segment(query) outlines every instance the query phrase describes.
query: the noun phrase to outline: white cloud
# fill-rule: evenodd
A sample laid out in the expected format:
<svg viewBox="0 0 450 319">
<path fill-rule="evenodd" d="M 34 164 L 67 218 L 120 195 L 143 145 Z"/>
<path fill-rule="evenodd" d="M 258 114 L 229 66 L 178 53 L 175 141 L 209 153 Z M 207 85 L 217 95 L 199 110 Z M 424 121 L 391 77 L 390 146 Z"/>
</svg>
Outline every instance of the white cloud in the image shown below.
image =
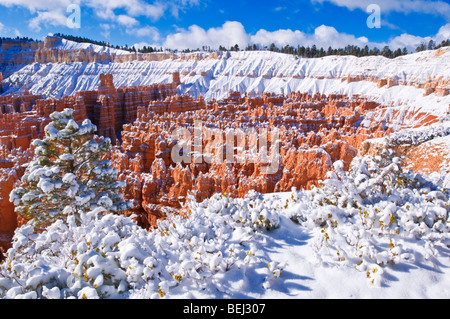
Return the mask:
<svg viewBox="0 0 450 319">
<path fill-rule="evenodd" d="M 316 45 L 317 48 L 322 48 L 326 49 L 330 46 L 333 48 L 343 48 L 348 45 L 355 45 L 361 47 L 368 46 L 371 48 L 376 47 L 380 49 L 387 45 L 393 50 L 406 47 L 409 52 L 414 52 L 416 47 L 424 42 L 427 43 L 432 40 L 439 44 L 442 40 L 450 39 L 450 23 L 445 25 L 440 28 L 437 34 L 424 37 L 417 36 L 405 33 L 399 36 L 394 37 L 386 42 L 370 42 L 368 38 L 340 32 L 333 27 L 324 25 L 319 26 L 311 33 L 306 33 L 298 30 L 284 29 L 273 31 L 269 31 L 261 29 L 254 34 L 248 34 L 242 24 L 236 21 L 228 21 L 220 27 L 212 28 L 206 30 L 196 25 L 192 25 L 187 29 L 177 29 L 177 31 L 167 36 L 161 43 L 164 48 L 177 49 L 196 49 L 205 46 L 209 46 L 214 49 L 218 49 L 220 45 L 230 48 L 236 44 L 242 49 L 251 44 L 255 44 L 261 47 L 269 47 L 273 43 L 279 48 L 287 45 L 294 46 L 309 46 Z M 154 43 L 156 38 L 151 39 Z"/>
<path fill-rule="evenodd" d="M 139 24 L 138 20 L 135 19 L 135 18 L 125 15 L 117 15 L 116 18 L 117 22 L 127 27 L 131 27 L 135 26 Z"/>
<path fill-rule="evenodd" d="M 424 37 L 416 36 L 404 33 L 405 34 L 395 37 L 389 41 L 388 45 L 392 49 L 402 48 L 406 47 L 407 48 L 409 52 L 414 52 L 415 48 L 421 44 L 423 42 L 427 42 L 432 39 L 430 38 L 432 37 Z"/>
<path fill-rule="evenodd" d="M 136 36 L 140 38 L 145 38 L 150 40 L 154 43 L 160 41 L 160 35 L 159 30 L 155 27 L 149 26 L 145 26 L 147 27 L 135 28 L 127 29 L 126 32 L 127 34 Z"/>
<path fill-rule="evenodd" d="M 406 47 L 409 52 L 414 52 L 415 48 L 422 43 L 428 43 L 431 39 L 437 44 L 441 43 L 444 40 L 450 39 L 450 22 L 440 28 L 437 34 L 429 36 L 424 37 L 416 36 L 405 33 L 399 36 L 395 37 L 390 40 L 388 44 L 391 49 L 394 49 Z"/>
<path fill-rule="evenodd" d="M 0 4 L 7 7 L 11 7 L 18 6 L 28 9 L 31 13 L 35 13 L 40 10 L 46 10 L 44 11 L 53 10 L 61 10 L 66 8 L 72 4 L 79 4 L 80 0 L 61 0 L 57 1 L 49 0 L 41 0 L 37 1 L 33 0 L 0 0 Z"/>
<path fill-rule="evenodd" d="M 322 25 L 315 29 L 313 34 L 308 34 L 297 30 L 293 31 L 289 29 L 285 30 L 279 30 L 271 32 L 261 29 L 255 35 L 251 36 L 251 40 L 252 44 L 257 44 L 263 46 L 270 46 L 273 42 L 276 46 L 280 47 L 288 45 L 295 46 L 309 46 L 316 45 L 319 49 L 320 47 L 327 48 L 330 46 L 337 48 L 349 45 L 365 46 L 366 44 L 370 44 L 367 38 L 363 37 L 356 38 L 354 35 L 344 33 L 340 33 L 333 27 Z"/>
<path fill-rule="evenodd" d="M 146 47 L 158 48 L 161 46 L 158 44 L 150 43 L 143 41 L 136 43 L 133 45 L 137 50 L 141 49 L 145 46 Z"/>
<path fill-rule="evenodd" d="M 450 39 L 450 23 L 448 23 L 440 28 L 438 32 L 434 38 L 434 40 L 438 42 L 443 42 L 441 41 Z"/>
<path fill-rule="evenodd" d="M 273 43 L 278 47 L 289 45 L 294 46 L 311 46 L 315 44 L 318 48 L 322 47 L 327 48 L 330 46 L 335 47 L 342 47 L 349 44 L 361 46 L 372 45 L 366 37 L 356 37 L 352 35 L 344 33 L 340 33 L 333 27 L 323 25 L 316 28 L 312 34 L 308 34 L 298 30 L 283 29 L 274 31 L 269 31 L 262 29 L 258 31 L 253 35 L 247 33 L 244 27 L 240 22 L 234 21 L 229 21 L 219 27 L 206 30 L 196 25 L 190 26 L 187 30 L 183 29 L 179 30 L 175 33 L 168 35 L 163 43 L 164 48 L 181 49 L 194 49 L 206 46 L 216 49 L 221 45 L 227 48 L 238 44 L 241 49 L 250 44 L 255 44 L 261 47 L 267 46 L 268 48 Z"/>
<path fill-rule="evenodd" d="M 37 16 L 30 20 L 28 24 L 29 28 L 32 30 L 36 31 L 40 31 L 41 29 L 41 25 L 50 25 L 55 26 L 66 25 L 67 23 L 67 15 L 59 10 L 54 10 L 52 11 L 39 11 L 37 12 Z"/>
<path fill-rule="evenodd" d="M 143 16 L 149 18 L 153 20 L 159 20 L 164 14 L 167 9 L 167 5 L 163 3 L 150 4 L 142 0 L 115 0 L 111 1 L 95 0 L 82 0 L 84 6 L 94 9 L 94 13 L 99 17 L 103 19 L 109 19 L 114 20 L 116 17 L 115 10 L 124 10 L 128 16 L 132 17 L 136 17 Z"/>
<path fill-rule="evenodd" d="M 180 50 L 188 48 L 193 49 L 202 48 L 202 46 L 209 46 L 214 49 L 216 49 L 221 45 L 229 48 L 231 46 L 238 44 L 240 48 L 246 47 L 249 43 L 250 39 L 243 26 L 240 22 L 233 21 L 229 21 L 224 23 L 221 27 L 213 28 L 206 30 L 196 25 L 192 25 L 187 30 L 183 29 L 178 31 L 179 32 L 167 36 L 163 44 L 164 48 L 180 49 Z"/>
<path fill-rule="evenodd" d="M 279 47 L 287 45 L 297 45 L 301 43 L 305 43 L 306 39 L 306 34 L 300 31 L 296 30 L 295 31 L 288 29 L 284 29 L 273 31 L 268 31 L 264 29 L 260 29 L 255 35 L 251 36 L 251 40 L 252 44 L 256 44 L 262 46 L 269 46 L 273 43 Z"/>
<path fill-rule="evenodd" d="M 273 43 L 278 47 L 289 45 L 296 46 L 311 46 L 314 44 L 318 47 L 328 48 L 329 46 L 336 47 L 342 47 L 349 44 L 363 46 L 370 43 L 367 38 L 363 37 L 358 38 L 353 35 L 344 33 L 340 33 L 333 27 L 322 25 L 315 29 L 313 34 L 308 34 L 298 30 L 293 30 L 287 29 L 274 31 L 260 30 L 253 35 L 247 33 L 242 23 L 235 21 L 228 21 L 220 27 L 206 30 L 196 25 L 190 26 L 187 30 L 183 29 L 167 36 L 163 44 L 164 48 L 179 49 L 194 49 L 206 46 L 216 49 L 221 45 L 227 48 L 238 44 L 241 49 L 250 44 L 256 44 L 262 47 L 266 46 L 268 47 Z"/>
<path fill-rule="evenodd" d="M 32 19 L 28 21 L 28 25 L 31 30 L 40 32 L 42 25 L 52 25 L 54 26 L 65 25 L 67 21 L 66 9 L 72 4 L 78 4 L 79 0 L 62 0 L 58 1 L 46 0 L 35 1 L 31 0 L 0 0 L 0 5 L 8 7 L 16 7 L 14 6 L 22 7 L 31 11 L 29 12 L 36 15 Z"/>
<path fill-rule="evenodd" d="M 348 8 L 350 10 L 360 9 L 365 11 L 370 4 L 376 4 L 381 8 L 381 13 L 396 12 L 401 12 L 406 14 L 414 12 L 417 13 L 431 14 L 441 16 L 449 20 L 450 18 L 450 4 L 446 1 L 418 0 L 360 0 L 356 1 L 352 0 L 312 0 L 313 3 L 322 3 L 329 2 L 339 6 Z"/>
<path fill-rule="evenodd" d="M 100 24 L 100 28 L 104 31 L 100 32 L 103 37 L 108 39 L 109 38 L 111 33 L 110 31 L 113 27 L 114 29 L 114 25 L 106 24 Z"/>
<path fill-rule="evenodd" d="M 329 46 L 336 47 L 341 47 L 347 45 L 353 45 L 364 46 L 370 43 L 366 37 L 359 37 L 357 38 L 353 35 L 348 34 L 344 33 L 340 33 L 333 27 L 322 25 L 315 29 L 314 35 L 309 38 L 312 43 L 315 42 L 317 47 L 325 47 Z"/>
<path fill-rule="evenodd" d="M 8 7 L 21 7 L 27 9 L 31 13 L 36 15 L 29 22 L 29 26 L 33 31 L 40 31 L 43 25 L 62 26 L 66 24 L 67 16 L 66 9 L 72 4 L 76 4 L 80 6 L 82 10 L 91 9 L 98 18 L 105 20 L 109 23 L 118 23 L 128 28 L 137 26 L 140 22 L 135 18 L 142 17 L 148 18 L 153 21 L 161 19 L 167 12 L 178 15 L 178 11 L 199 4 L 201 0 L 179 0 L 174 2 L 162 1 L 156 1 L 152 4 L 145 0 L 60 0 L 56 1 L 52 0 L 0 0 L 0 5 Z M 120 14 L 116 12 L 120 11 Z"/>
</svg>

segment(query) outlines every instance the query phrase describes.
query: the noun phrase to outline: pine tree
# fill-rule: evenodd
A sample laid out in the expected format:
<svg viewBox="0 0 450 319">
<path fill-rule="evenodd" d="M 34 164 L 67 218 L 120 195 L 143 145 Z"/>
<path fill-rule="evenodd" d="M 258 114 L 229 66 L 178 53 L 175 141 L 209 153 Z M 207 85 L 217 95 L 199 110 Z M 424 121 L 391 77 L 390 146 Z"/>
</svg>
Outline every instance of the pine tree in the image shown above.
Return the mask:
<svg viewBox="0 0 450 319">
<path fill-rule="evenodd" d="M 86 212 L 101 207 L 112 213 L 117 213 L 129 209 L 130 204 L 124 200 L 120 191 L 125 186 L 125 182 L 117 180 L 118 171 L 111 167 L 111 161 L 104 158 L 111 148 L 110 138 L 97 138 L 98 142 L 94 139 L 96 128 L 87 118 L 80 126 L 74 121 L 72 109 L 66 109 L 62 112 L 55 112 L 50 115 L 52 122 L 45 127 L 45 138 L 41 140 L 34 140 L 32 144 L 35 149 L 35 156 L 28 166 L 19 186 L 10 193 L 10 201 L 16 205 L 15 211 L 26 219 L 32 221 L 36 229 L 44 228 L 58 219 L 64 219 L 69 215 L 77 216 L 81 212 Z"/>
</svg>

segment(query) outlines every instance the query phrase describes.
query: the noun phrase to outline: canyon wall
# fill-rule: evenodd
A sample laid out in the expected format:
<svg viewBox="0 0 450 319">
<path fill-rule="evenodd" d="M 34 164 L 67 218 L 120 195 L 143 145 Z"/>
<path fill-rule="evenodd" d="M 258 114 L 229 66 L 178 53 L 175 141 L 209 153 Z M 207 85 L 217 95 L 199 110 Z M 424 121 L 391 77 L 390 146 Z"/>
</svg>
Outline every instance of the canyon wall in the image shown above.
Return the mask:
<svg viewBox="0 0 450 319">
<path fill-rule="evenodd" d="M 85 44 L 86 48 L 78 49 L 67 49 L 58 47 L 62 40 L 61 38 L 49 36 L 40 42 L 30 42 L 12 39 L 0 41 L 0 63 L 13 64 L 44 63 L 67 63 L 82 62 L 91 63 L 111 61 L 120 63 L 134 61 L 160 61 L 173 58 L 173 54 L 167 53 L 132 53 L 120 50 L 112 49 L 108 49 L 98 46 L 92 45 L 90 46 Z M 97 48 L 104 48 L 99 52 L 94 49 Z"/>
<path fill-rule="evenodd" d="M 122 50 L 104 47 L 96 45 L 82 44 L 85 48 L 65 48 L 60 46 L 62 41 L 69 42 L 58 37 L 48 36 L 42 42 L 31 42 L 13 39 L 9 40 L 0 40 L 0 63 L 20 64 L 37 63 L 72 63 L 79 62 L 92 63 L 113 62 L 122 63 L 134 61 L 161 61 L 169 59 L 194 60 L 198 61 L 204 59 L 219 59 L 223 57 L 229 57 L 229 52 L 222 52 L 187 54 L 181 53 L 178 57 L 171 53 L 162 52 L 146 53 L 129 52 Z"/>
<path fill-rule="evenodd" d="M 38 75 L 44 78 L 58 74 L 63 77 L 77 75 L 83 77 L 83 81 L 96 82 L 84 78 L 90 75 L 96 78 L 99 73 L 105 72 L 123 75 L 118 86 L 131 86 L 126 78 L 133 78 L 133 83 L 149 83 L 145 80 L 151 78 L 151 83 L 165 82 L 168 77 L 162 76 L 161 69 L 166 69 L 166 74 L 178 71 L 181 75 L 178 83 L 188 83 L 184 92 L 197 97 L 200 91 L 208 100 L 212 98 L 227 98 L 223 93 L 227 90 L 242 91 L 241 81 L 244 86 L 258 88 L 254 93 L 261 94 L 270 90 L 265 87 L 280 91 L 285 85 L 276 81 L 287 80 L 292 91 L 311 91 L 302 88 L 306 82 L 316 83 L 316 91 L 320 86 L 320 81 L 338 80 L 344 84 L 337 89 L 341 92 L 345 86 L 357 85 L 357 82 L 373 83 L 382 94 L 386 89 L 398 87 L 413 87 L 422 91 L 423 96 L 434 95 L 446 98 L 450 92 L 450 78 L 446 71 L 449 65 L 450 48 L 444 48 L 433 51 L 427 51 L 391 59 L 387 59 L 381 56 L 362 58 L 350 56 L 333 56 L 317 59 L 304 59 L 289 55 L 271 52 L 199 52 L 186 54 L 158 53 L 135 53 L 84 43 L 77 43 L 54 37 L 47 37 L 43 42 L 3 41 L 0 52 L 0 72 L 4 71 L 5 78 L 13 74 L 11 91 L 19 90 L 30 84 L 29 90 L 49 96 L 61 96 L 69 91 L 72 96 L 78 91 L 95 90 L 86 83 L 75 90 L 71 81 L 62 81 L 55 90 L 65 93 L 59 94 L 46 91 L 46 87 L 39 86 L 36 82 Z M 91 74 L 87 68 L 80 74 L 75 62 L 94 64 L 97 71 Z M 247 80 L 256 81 L 260 83 L 254 86 Z M 69 71 L 76 67 L 75 73 Z M 209 82 L 215 78 L 214 84 Z M 351 95 L 357 92 L 347 92 Z M 52 71 L 53 66 L 58 70 Z M 328 94 L 333 92 L 320 92 Z"/>
<path fill-rule="evenodd" d="M 135 214 L 140 225 L 150 227 L 169 213 L 182 213 L 190 196 L 200 201 L 218 192 L 241 198 L 251 189 L 264 193 L 290 191 L 293 186 L 299 189 L 311 187 L 323 179 L 336 160 L 342 160 L 346 169 L 357 154 L 371 151 L 366 140 L 381 137 L 405 127 L 420 127 L 439 122 L 443 107 L 449 108 L 450 80 L 447 73 L 450 50 L 420 53 L 391 60 L 381 58 L 328 57 L 321 59 L 305 59 L 269 52 L 200 53 L 175 55 L 166 53 L 136 54 L 84 44 L 77 44 L 49 36 L 42 42 L 2 41 L 0 53 L 0 93 L 9 94 L 0 96 L 0 242 L 0 249 L 8 247 L 14 229 L 25 221 L 17 218 L 8 194 L 19 182 L 33 153 L 30 144 L 33 139 L 42 138 L 51 113 L 72 107 L 77 123 L 89 118 L 97 126 L 99 135 L 111 138 L 114 148 L 110 155 L 121 179 L 126 181 L 125 197 L 134 204 L 128 215 Z M 416 157 L 427 158 L 429 148 L 422 147 L 410 157 L 410 166 L 417 169 Z M 268 132 L 267 145 L 261 148 L 260 131 Z M 436 161 L 443 157 L 447 143 L 442 142 L 439 146 L 443 153 L 436 152 Z M 52 91 L 65 93 L 53 96 Z"/>
<path fill-rule="evenodd" d="M 323 180 L 335 161 L 342 160 L 347 169 L 365 140 L 384 136 L 393 131 L 389 124 L 411 118 L 419 125 L 428 125 L 440 119 L 424 112 L 398 112 L 359 95 L 305 93 L 293 92 L 288 95 L 269 93 L 259 95 L 229 91 L 227 98 L 205 100 L 201 95 L 196 98 L 186 94 L 177 94 L 177 88 L 181 83 L 180 72 L 172 72 L 172 83 L 115 88 L 113 74 L 100 74 L 99 79 L 100 84 L 96 90 L 78 92 L 74 95 L 47 99 L 26 92 L 0 97 L 0 123 L 4 129 L 0 132 L 0 148 L 3 152 L 0 170 L 0 201 L 3 238 L 11 235 L 17 224 L 24 222 L 15 218 L 14 209 L 9 200 L 9 193 L 22 176 L 32 152 L 30 144 L 33 139 L 43 137 L 44 128 L 52 112 L 72 107 L 77 123 L 89 117 L 97 126 L 99 135 L 111 138 L 115 146 L 111 154 L 114 167 L 119 170 L 119 178 L 126 181 L 124 196 L 133 203 L 133 209 L 126 214 L 135 214 L 140 225 L 147 227 L 155 226 L 158 219 L 171 212 L 182 212 L 189 195 L 200 201 L 218 192 L 235 197 L 242 197 L 251 189 L 264 193 L 290 191 L 292 187 L 309 188 Z M 267 145 L 261 149 L 258 131 L 268 132 Z M 269 174 L 265 173 L 272 163 L 277 163 Z M 251 148 L 257 145 L 256 157 Z M 197 133 L 202 137 L 200 141 L 195 139 Z M 231 131 L 232 139 L 225 143 Z M 181 130 L 187 135 L 176 135 Z M 175 160 L 180 155 L 183 161 Z"/>
</svg>

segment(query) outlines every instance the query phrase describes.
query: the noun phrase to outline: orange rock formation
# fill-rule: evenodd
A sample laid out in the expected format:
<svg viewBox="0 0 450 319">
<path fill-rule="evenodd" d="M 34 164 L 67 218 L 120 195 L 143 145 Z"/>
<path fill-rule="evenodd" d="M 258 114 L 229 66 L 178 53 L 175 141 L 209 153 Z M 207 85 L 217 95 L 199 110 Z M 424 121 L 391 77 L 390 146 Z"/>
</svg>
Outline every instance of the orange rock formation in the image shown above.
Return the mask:
<svg viewBox="0 0 450 319">
<path fill-rule="evenodd" d="M 260 97 L 231 91 L 227 99 L 206 101 L 201 96 L 196 99 L 188 95 L 177 95 L 180 74 L 176 72 L 173 76 L 174 83 L 134 87 L 116 88 L 111 74 L 100 74 L 100 85 L 97 90 L 83 92 L 57 99 L 47 99 L 27 93 L 0 98 L 0 123 L 4 129 L 0 133 L 0 147 L 4 161 L 0 163 L 0 198 L 1 234 L 11 234 L 17 224 L 12 205 L 8 201 L 9 193 L 22 175 L 26 164 L 32 154 L 30 147 L 32 139 L 43 137 L 44 128 L 52 112 L 73 107 L 77 123 L 89 117 L 98 128 L 98 134 L 111 138 L 116 144 L 110 156 L 120 173 L 120 179 L 126 181 L 125 197 L 133 202 L 134 208 L 126 214 L 137 214 L 138 223 L 146 227 L 155 226 L 157 219 L 162 218 L 169 212 L 179 212 L 190 195 L 200 201 L 218 192 L 230 194 L 235 197 L 244 196 L 251 188 L 262 193 L 289 191 L 292 187 L 309 188 L 323 178 L 336 160 L 342 160 L 347 169 L 363 142 L 369 138 L 380 137 L 391 131 L 384 122 L 373 122 L 370 127 L 362 127 L 360 123 L 363 117 L 370 112 L 384 112 L 377 103 L 355 96 L 292 93 L 288 96 L 264 93 Z M 267 146 L 260 157 L 248 157 L 253 145 L 258 145 L 261 152 L 261 141 L 255 131 L 264 129 L 269 133 Z M 190 147 L 186 152 L 177 150 L 183 142 Z M 188 134 L 185 138 L 175 135 L 177 131 L 182 129 Z M 268 174 L 264 174 L 274 161 L 279 164 Z M 174 154 L 183 155 L 187 161 L 175 161 Z M 236 133 L 226 142 L 230 132 Z M 12 163 L 21 163 L 19 169 Z M 264 161 L 264 157 L 269 157 L 269 162 Z M 196 137 L 201 136 L 200 142 Z"/>
<path fill-rule="evenodd" d="M 175 96 L 163 101 L 152 102 L 146 107 L 139 108 L 136 121 L 123 126 L 121 145 L 116 147 L 112 155 L 113 161 L 121 173 L 121 178 L 127 182 L 127 189 L 124 195 L 135 202 L 134 212 L 145 222 L 153 225 L 157 218 L 163 217 L 165 208 L 180 209 L 186 201 L 188 195 L 193 195 L 199 202 L 217 192 L 227 193 L 233 196 L 243 196 L 251 189 L 264 193 L 284 191 L 289 191 L 292 187 L 307 188 L 325 178 L 326 172 L 330 170 L 334 161 L 343 160 L 347 168 L 357 154 L 357 150 L 365 139 L 384 136 L 385 132 L 384 126 L 375 126 L 368 128 L 359 127 L 357 123 L 365 112 L 376 108 L 378 104 L 359 98 L 350 98 L 340 95 L 332 95 L 328 96 L 293 93 L 288 96 L 264 94 L 260 97 L 242 96 L 237 92 L 230 92 L 230 96 L 222 101 L 211 101 L 206 103 L 201 99 L 195 100 L 188 96 Z M 265 163 L 258 161 L 250 161 L 244 158 L 230 162 L 226 156 L 226 145 L 221 143 L 222 160 L 218 162 L 197 161 L 194 154 L 187 163 L 173 161 L 172 151 L 179 141 L 173 139 L 173 135 L 178 128 L 190 130 L 193 145 L 195 122 L 201 123 L 201 136 L 205 137 L 215 129 L 219 129 L 222 141 L 226 141 L 226 131 L 265 127 L 278 129 L 280 145 L 279 153 L 281 161 L 277 171 L 272 174 L 262 174 Z M 201 141 L 200 149 L 205 150 L 211 141 L 206 138 Z M 251 136 L 246 136 L 248 143 Z M 237 159 L 237 154 L 232 158 Z"/>
</svg>

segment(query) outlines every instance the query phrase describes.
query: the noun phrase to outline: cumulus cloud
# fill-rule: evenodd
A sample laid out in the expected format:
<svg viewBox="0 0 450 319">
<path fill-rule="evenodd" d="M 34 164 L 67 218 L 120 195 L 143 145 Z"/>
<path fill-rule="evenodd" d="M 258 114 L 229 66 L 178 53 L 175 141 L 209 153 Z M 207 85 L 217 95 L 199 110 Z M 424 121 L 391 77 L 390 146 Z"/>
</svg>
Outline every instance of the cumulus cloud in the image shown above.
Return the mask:
<svg viewBox="0 0 450 319">
<path fill-rule="evenodd" d="M 315 45 L 320 48 L 321 47 L 328 48 L 329 46 L 336 47 L 342 47 L 348 45 L 353 45 L 364 46 L 370 43 L 366 37 L 360 37 L 358 38 L 353 35 L 338 32 L 334 27 L 322 25 L 314 29 L 314 33 L 310 34 L 305 33 L 298 30 L 293 31 L 289 29 L 283 30 L 279 30 L 270 32 L 263 29 L 258 31 L 255 35 L 251 36 L 251 40 L 252 44 L 256 44 L 262 46 L 270 46 L 273 42 L 276 46 L 280 47 L 288 45 L 295 46 L 310 46 Z"/>
<path fill-rule="evenodd" d="M 28 9 L 31 13 L 35 13 L 38 11 L 56 9 L 61 10 L 66 8 L 72 4 L 79 4 L 80 0 L 61 0 L 57 1 L 49 0 L 41 0 L 37 1 L 33 0 L 0 0 L 0 5 L 8 7 L 12 7 L 17 6 L 22 7 Z"/>
<path fill-rule="evenodd" d="M 440 28 L 434 39 L 437 42 L 443 42 L 441 41 L 446 40 L 450 39 L 450 23 L 448 23 Z"/>
<path fill-rule="evenodd" d="M 190 26 L 187 30 L 183 29 L 167 36 L 163 44 L 163 47 L 177 49 L 194 49 L 209 46 L 214 49 L 224 46 L 227 48 L 238 44 L 240 48 L 244 48 L 250 44 L 255 44 L 261 47 L 267 46 L 268 48 L 273 43 L 278 47 L 289 45 L 294 46 L 313 46 L 328 48 L 328 46 L 337 47 L 341 47 L 349 44 L 363 46 L 370 43 L 366 37 L 358 37 L 344 33 L 340 33 L 333 27 L 322 25 L 316 28 L 313 34 L 308 34 L 298 30 L 283 29 L 274 31 L 269 31 L 262 29 L 252 35 L 247 33 L 244 27 L 240 22 L 234 21 L 228 21 L 220 27 L 212 28 L 206 30 L 196 25 Z"/>
<path fill-rule="evenodd" d="M 413 52 L 417 46 L 418 46 L 423 42 L 427 42 L 433 38 L 431 37 L 422 37 L 404 33 L 403 35 L 397 36 L 390 40 L 388 44 L 391 49 L 403 48 L 405 47 L 407 48 L 409 52 Z"/>
<path fill-rule="evenodd" d="M 150 4 L 142 0 L 116 0 L 112 1 L 94 0 L 80 0 L 82 3 L 82 5 L 93 9 L 94 13 L 99 17 L 103 19 L 117 19 L 116 10 L 121 10 L 125 11 L 127 16 L 134 17 L 144 16 L 156 21 L 160 19 L 164 14 L 167 9 L 167 5 L 161 2 Z"/>
<path fill-rule="evenodd" d="M 224 23 L 221 27 L 213 28 L 206 30 L 196 25 L 192 25 L 187 29 L 182 29 L 175 33 L 167 36 L 163 44 L 163 47 L 182 50 L 187 48 L 192 49 L 202 48 L 202 46 L 209 46 L 214 49 L 218 49 L 220 45 L 227 47 L 233 46 L 237 43 L 241 49 L 242 48 L 248 45 L 250 40 L 249 36 L 246 32 L 244 26 L 239 22 L 233 21 L 229 21 Z"/>
<path fill-rule="evenodd" d="M 450 22 L 440 28 L 437 34 L 429 36 L 423 37 L 413 35 L 405 33 L 399 36 L 397 36 L 391 39 L 388 44 L 391 49 L 394 49 L 406 47 L 409 52 L 414 52 L 415 48 L 422 43 L 427 43 L 431 40 L 438 44 L 445 40 L 450 39 Z"/>
<path fill-rule="evenodd" d="M 387 45 L 393 50 L 406 47 L 409 52 L 414 52 L 417 46 L 423 43 L 427 43 L 432 39 L 435 43 L 439 43 L 450 38 L 450 23 L 442 26 L 436 34 L 423 37 L 405 33 L 392 38 L 386 42 L 372 42 L 366 37 L 357 37 L 354 35 L 340 32 L 335 28 L 331 26 L 322 25 L 318 27 L 311 33 L 306 33 L 300 30 L 282 29 L 274 31 L 269 31 L 262 29 L 253 34 L 247 33 L 242 23 L 235 21 L 228 21 L 221 26 L 216 28 L 204 29 L 194 24 L 187 29 L 179 29 L 174 33 L 168 35 L 165 39 L 160 37 L 151 39 L 154 44 L 159 38 L 161 41 L 161 46 L 165 48 L 184 50 L 182 49 L 197 49 L 207 45 L 213 49 L 218 49 L 220 45 L 229 48 L 237 43 L 242 50 L 248 45 L 255 44 L 261 48 L 270 47 L 273 42 L 279 48 L 287 45 L 294 46 L 309 46 L 316 45 L 317 48 L 322 48 L 326 49 L 330 46 L 334 48 L 342 48 L 348 45 L 355 45 L 361 47 L 368 46 L 371 48 L 376 47 L 380 49 Z"/>
<path fill-rule="evenodd" d="M 51 11 L 39 11 L 37 12 L 37 16 L 33 18 L 29 21 L 28 25 L 30 29 L 36 31 L 40 31 L 42 25 L 50 25 L 55 26 L 66 25 L 67 21 L 67 17 L 65 13 L 64 13 L 60 10 L 53 10 Z"/>
<path fill-rule="evenodd" d="M 135 26 L 139 24 L 138 20 L 135 19 L 135 18 L 125 15 L 118 15 L 116 18 L 118 23 L 127 27 L 131 27 Z"/>
<path fill-rule="evenodd" d="M 66 25 L 67 19 L 67 9 L 71 4 L 79 5 L 83 10 L 88 9 L 92 10 L 97 17 L 104 20 L 109 23 L 117 23 L 128 28 L 137 26 L 139 23 L 136 17 L 146 17 L 153 21 L 159 20 L 168 12 L 178 12 L 185 6 L 192 6 L 198 4 L 200 0 L 180 0 L 172 2 L 158 1 L 151 3 L 145 0 L 114 0 L 110 1 L 98 0 L 61 0 L 57 1 L 51 0 L 0 0 L 0 5 L 8 7 L 21 7 L 29 10 L 34 16 L 29 22 L 29 26 L 33 31 L 40 31 L 43 25 L 62 26 Z"/>
<path fill-rule="evenodd" d="M 352 0 L 312 0 L 313 3 L 323 3 L 327 2 L 332 3 L 338 6 L 345 7 L 351 10 L 360 9 L 365 11 L 370 4 L 377 4 L 380 8 L 382 13 L 395 12 L 401 12 L 406 14 L 414 12 L 415 13 L 434 14 L 450 20 L 450 5 L 447 1 L 419 0 L 360 0 L 356 1 Z"/>
<path fill-rule="evenodd" d="M 264 29 L 260 29 L 255 35 L 251 36 L 251 40 L 252 44 L 256 44 L 262 46 L 269 46 L 273 43 L 279 47 L 287 45 L 296 45 L 300 43 L 305 43 L 306 39 L 306 34 L 300 31 L 296 30 L 294 31 L 290 29 L 284 29 L 273 31 L 268 31 Z"/>
</svg>

